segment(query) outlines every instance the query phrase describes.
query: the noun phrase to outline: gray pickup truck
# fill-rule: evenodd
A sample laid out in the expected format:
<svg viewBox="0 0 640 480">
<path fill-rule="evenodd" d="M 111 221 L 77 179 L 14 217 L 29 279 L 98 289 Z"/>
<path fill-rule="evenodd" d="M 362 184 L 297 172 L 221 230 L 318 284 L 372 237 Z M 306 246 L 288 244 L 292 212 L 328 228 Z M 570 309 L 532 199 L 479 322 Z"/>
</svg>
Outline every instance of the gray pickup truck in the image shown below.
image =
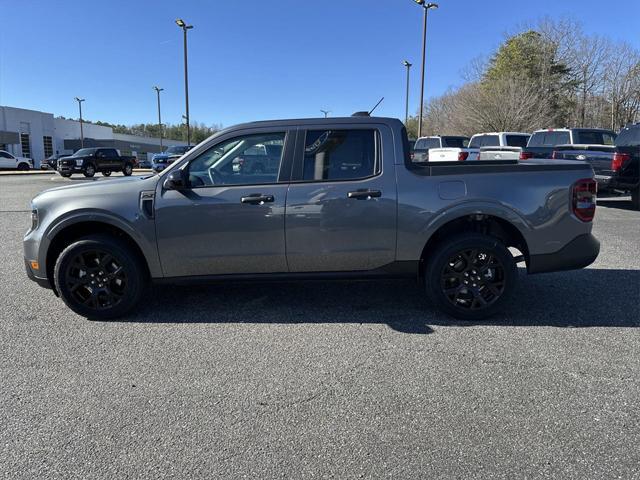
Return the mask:
<svg viewBox="0 0 640 480">
<path fill-rule="evenodd" d="M 74 312 L 89 318 L 103 319 L 121 317 L 137 304 L 150 282 L 182 283 L 239 280 L 411 277 L 423 281 L 429 301 L 449 315 L 466 320 L 483 319 L 497 312 L 513 292 L 518 276 L 517 264 L 525 261 L 528 274 L 582 268 L 593 262 L 599 253 L 599 242 L 591 235 L 596 186 L 590 166 L 581 162 L 531 161 L 524 164 L 502 162 L 417 164 L 411 161 L 406 130 L 400 120 L 368 117 L 262 121 L 228 128 L 207 139 L 159 175 L 108 180 L 51 189 L 36 196 L 32 204 L 32 226 L 23 241 L 27 275 L 42 286 L 52 288 Z M 269 145 L 280 153 L 278 170 L 234 169 L 234 165 L 258 145 Z"/>
</svg>

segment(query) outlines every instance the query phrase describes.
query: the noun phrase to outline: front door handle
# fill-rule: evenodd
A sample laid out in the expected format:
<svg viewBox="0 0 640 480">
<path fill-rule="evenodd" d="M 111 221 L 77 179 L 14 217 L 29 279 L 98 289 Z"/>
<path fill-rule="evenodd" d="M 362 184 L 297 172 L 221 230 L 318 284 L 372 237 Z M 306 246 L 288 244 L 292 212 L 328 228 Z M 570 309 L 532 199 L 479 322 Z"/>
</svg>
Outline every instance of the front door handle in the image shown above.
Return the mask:
<svg viewBox="0 0 640 480">
<path fill-rule="evenodd" d="M 263 195 L 259 193 L 255 193 L 245 197 L 241 197 L 241 203 L 246 204 L 251 204 L 258 205 L 266 203 L 270 203 L 274 202 L 274 195 Z"/>
<path fill-rule="evenodd" d="M 361 200 L 367 200 L 373 198 L 381 197 L 382 193 L 378 190 L 361 189 L 353 192 L 348 192 L 348 198 L 351 198 Z"/>
</svg>

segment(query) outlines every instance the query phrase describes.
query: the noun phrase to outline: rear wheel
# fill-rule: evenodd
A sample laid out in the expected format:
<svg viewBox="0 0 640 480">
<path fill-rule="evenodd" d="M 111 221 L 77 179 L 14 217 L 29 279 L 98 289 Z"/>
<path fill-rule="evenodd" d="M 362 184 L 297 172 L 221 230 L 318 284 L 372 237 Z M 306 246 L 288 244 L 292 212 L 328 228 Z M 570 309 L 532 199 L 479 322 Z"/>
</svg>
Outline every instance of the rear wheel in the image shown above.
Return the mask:
<svg viewBox="0 0 640 480">
<path fill-rule="evenodd" d="M 86 166 L 84 171 L 83 173 L 85 177 L 92 177 L 94 176 L 96 172 L 95 167 L 93 164 L 90 164 Z"/>
<path fill-rule="evenodd" d="M 55 285 L 62 299 L 69 308 L 80 315 L 92 319 L 110 319 L 120 317 L 133 309 L 139 301 L 143 291 L 145 275 L 143 266 L 127 245 L 116 238 L 103 235 L 94 235 L 80 239 L 69 246 L 61 253 L 56 262 L 54 272 Z"/>
<path fill-rule="evenodd" d="M 635 210 L 640 210 L 640 184 L 639 186 L 632 190 L 631 196 L 632 208 Z"/>
<path fill-rule="evenodd" d="M 465 233 L 437 245 L 427 262 L 425 271 L 426 289 L 428 297 L 436 306 L 449 315 L 462 320 L 480 320 L 496 314 L 512 294 L 517 282 L 517 267 L 513 256 L 501 241 L 491 236 L 475 233 Z"/>
<path fill-rule="evenodd" d="M 133 171 L 133 167 L 130 163 L 126 163 L 123 169 L 123 174 L 126 176 L 131 176 Z"/>
<path fill-rule="evenodd" d="M 107 177 L 111 175 L 112 172 L 108 170 L 104 171 L 102 173 L 103 176 L 107 176 Z"/>
</svg>

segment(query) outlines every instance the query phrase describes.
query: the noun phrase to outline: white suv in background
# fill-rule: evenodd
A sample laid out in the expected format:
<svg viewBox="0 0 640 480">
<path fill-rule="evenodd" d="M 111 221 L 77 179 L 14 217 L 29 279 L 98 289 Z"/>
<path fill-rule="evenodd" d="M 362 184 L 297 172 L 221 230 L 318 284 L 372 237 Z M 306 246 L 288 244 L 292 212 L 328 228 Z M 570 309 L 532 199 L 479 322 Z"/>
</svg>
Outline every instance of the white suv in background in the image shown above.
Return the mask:
<svg viewBox="0 0 640 480">
<path fill-rule="evenodd" d="M 0 169 L 16 169 L 25 171 L 33 168 L 33 160 L 29 158 L 23 157 L 16 157 L 9 153 L 3 150 L 0 150 Z"/>
</svg>

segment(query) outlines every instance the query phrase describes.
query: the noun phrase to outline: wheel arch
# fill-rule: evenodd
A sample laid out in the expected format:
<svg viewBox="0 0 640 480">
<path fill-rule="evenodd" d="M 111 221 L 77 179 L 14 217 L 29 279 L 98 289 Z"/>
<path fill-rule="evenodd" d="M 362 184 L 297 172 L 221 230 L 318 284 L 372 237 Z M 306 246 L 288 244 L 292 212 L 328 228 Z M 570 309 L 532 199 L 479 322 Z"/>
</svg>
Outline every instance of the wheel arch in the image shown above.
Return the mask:
<svg viewBox="0 0 640 480">
<path fill-rule="evenodd" d="M 450 237 L 459 233 L 472 232 L 480 233 L 497 238 L 503 242 L 506 247 L 512 247 L 518 249 L 522 254 L 528 266 L 529 263 L 529 248 L 525 237 L 519 228 L 511 221 L 497 215 L 491 214 L 474 213 L 459 216 L 441 223 L 433 232 L 425 244 L 420 255 L 418 278 L 423 278 L 426 264 L 429 258 L 429 253 L 436 245 Z"/>
<path fill-rule="evenodd" d="M 59 226 L 49 233 L 49 244 L 47 249 L 45 262 L 47 277 L 53 286 L 53 274 L 55 263 L 61 253 L 69 244 L 78 239 L 89 235 L 98 234 L 105 234 L 119 239 L 127 245 L 145 268 L 145 274 L 149 276 L 151 274 L 148 260 L 144 254 L 143 250 L 133 236 L 120 226 L 104 219 L 93 219 L 89 220 L 81 220 L 73 222 L 68 222 Z"/>
</svg>

